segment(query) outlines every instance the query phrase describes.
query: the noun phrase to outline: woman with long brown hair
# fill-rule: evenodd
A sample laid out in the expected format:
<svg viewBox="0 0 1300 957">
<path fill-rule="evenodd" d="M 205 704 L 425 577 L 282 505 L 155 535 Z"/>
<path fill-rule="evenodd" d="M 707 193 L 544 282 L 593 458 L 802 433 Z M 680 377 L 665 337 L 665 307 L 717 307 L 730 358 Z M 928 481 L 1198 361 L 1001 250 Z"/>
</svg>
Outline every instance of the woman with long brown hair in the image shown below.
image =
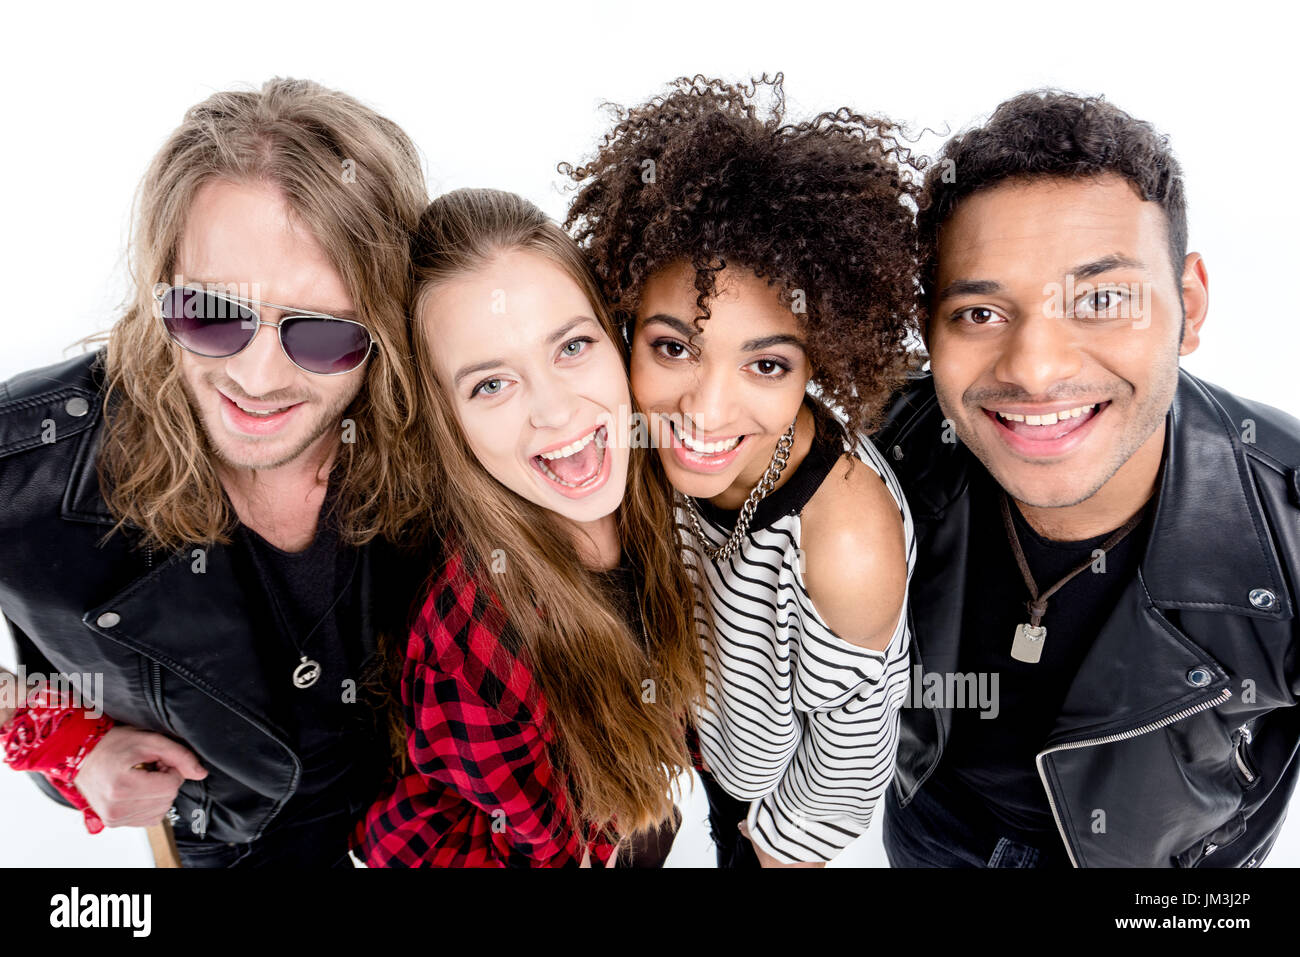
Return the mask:
<svg viewBox="0 0 1300 957">
<path fill-rule="evenodd" d="M 495 190 L 457 190 L 431 203 L 422 218 L 412 247 L 416 295 L 411 338 L 424 407 L 415 437 L 428 462 L 420 483 L 436 527 L 445 534 L 445 552 L 404 648 L 390 648 L 392 673 L 400 672 L 399 756 L 405 769 L 357 827 L 357 849 L 370 866 L 558 866 L 610 862 L 619 838 L 654 836 L 673 816 L 672 787 L 690 765 L 683 729 L 702 693 L 703 666 L 688 578 L 674 532 L 670 490 L 655 454 L 634 444 L 634 412 L 621 350 L 595 282 L 574 242 L 529 201 Z"/>
</svg>

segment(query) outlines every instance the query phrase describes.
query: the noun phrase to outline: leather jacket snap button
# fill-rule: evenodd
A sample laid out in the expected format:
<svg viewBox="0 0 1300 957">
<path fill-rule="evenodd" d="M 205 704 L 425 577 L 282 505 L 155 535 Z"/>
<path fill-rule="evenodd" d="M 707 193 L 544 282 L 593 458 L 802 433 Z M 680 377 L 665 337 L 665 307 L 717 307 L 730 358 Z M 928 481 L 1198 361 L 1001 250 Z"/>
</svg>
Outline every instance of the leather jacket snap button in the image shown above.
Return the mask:
<svg viewBox="0 0 1300 957">
<path fill-rule="evenodd" d="M 1212 679 L 1210 673 L 1206 670 L 1202 668 L 1194 668 L 1189 671 L 1186 676 L 1187 683 L 1195 687 L 1203 687 L 1209 684 Z"/>
<path fill-rule="evenodd" d="M 904 454 L 900 445 L 894 445 L 891 451 L 891 454 L 894 460 L 899 461 L 903 460 Z"/>
<path fill-rule="evenodd" d="M 120 616 L 116 613 L 111 611 L 103 613 L 97 618 L 96 623 L 100 628 L 112 628 L 120 623 Z"/>
<path fill-rule="evenodd" d="M 1250 591 L 1249 596 L 1249 601 L 1253 606 L 1262 610 L 1271 610 L 1278 606 L 1278 600 L 1275 594 L 1271 590 L 1263 588 L 1257 588 Z"/>
<path fill-rule="evenodd" d="M 89 410 L 89 404 L 85 398 L 79 396 L 70 398 L 65 405 L 65 410 L 71 417 L 81 417 L 87 414 Z"/>
</svg>

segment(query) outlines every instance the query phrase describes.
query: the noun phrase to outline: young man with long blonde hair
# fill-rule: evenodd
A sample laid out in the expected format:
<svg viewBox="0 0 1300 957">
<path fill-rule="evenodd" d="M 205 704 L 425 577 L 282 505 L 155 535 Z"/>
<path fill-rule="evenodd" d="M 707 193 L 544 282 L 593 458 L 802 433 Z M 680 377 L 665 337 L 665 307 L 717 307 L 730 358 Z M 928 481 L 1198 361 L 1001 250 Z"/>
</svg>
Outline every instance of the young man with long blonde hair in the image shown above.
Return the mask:
<svg viewBox="0 0 1300 957">
<path fill-rule="evenodd" d="M 386 751 L 357 685 L 381 629 L 402 627 L 407 579 L 427 571 L 394 548 L 419 508 L 404 487 L 416 382 L 406 362 L 407 237 L 427 198 L 418 154 L 399 127 L 350 97 L 307 81 L 272 79 L 258 91 L 217 93 L 190 109 L 156 156 L 140 188 L 133 239 L 133 298 L 99 350 L 0 383 L 0 601 L 25 671 L 0 701 L 0 730 L 7 764 L 41 774 L 43 787 L 84 812 L 88 828 L 149 825 L 170 817 L 185 866 L 348 865 L 345 834 L 382 779 Z M 86 675 L 70 693 L 58 675 Z"/>
</svg>

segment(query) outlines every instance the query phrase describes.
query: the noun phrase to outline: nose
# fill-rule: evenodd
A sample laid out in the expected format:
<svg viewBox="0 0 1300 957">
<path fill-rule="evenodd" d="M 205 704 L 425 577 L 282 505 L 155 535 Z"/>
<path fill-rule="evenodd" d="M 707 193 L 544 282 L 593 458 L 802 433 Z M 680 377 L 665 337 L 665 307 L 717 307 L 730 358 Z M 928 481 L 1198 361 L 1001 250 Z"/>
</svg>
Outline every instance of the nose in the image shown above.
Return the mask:
<svg viewBox="0 0 1300 957">
<path fill-rule="evenodd" d="M 275 323 L 279 322 L 281 313 L 264 307 L 261 312 L 261 321 L 251 343 L 242 351 L 226 360 L 226 374 L 250 397 L 254 398 L 275 393 L 292 387 L 301 372 L 290 361 L 281 348 Z"/>
<path fill-rule="evenodd" d="M 581 403 L 580 398 L 564 377 L 554 372 L 548 372 L 536 376 L 531 384 L 529 419 L 532 426 L 537 429 L 560 429 L 573 420 Z"/>
<path fill-rule="evenodd" d="M 736 420 L 736 407 L 730 380 L 723 368 L 711 369 L 701 365 L 692 378 L 690 385 L 680 398 L 679 411 L 692 429 L 704 434 L 716 434 L 722 427 Z"/>
<path fill-rule="evenodd" d="M 1078 374 L 1082 365 L 1081 351 L 1067 320 L 1037 313 L 1022 312 L 1003 341 L 1004 346 L 994 368 L 994 374 L 999 381 L 1015 384 L 1031 396 L 1045 396 L 1056 383 L 1068 380 Z"/>
</svg>

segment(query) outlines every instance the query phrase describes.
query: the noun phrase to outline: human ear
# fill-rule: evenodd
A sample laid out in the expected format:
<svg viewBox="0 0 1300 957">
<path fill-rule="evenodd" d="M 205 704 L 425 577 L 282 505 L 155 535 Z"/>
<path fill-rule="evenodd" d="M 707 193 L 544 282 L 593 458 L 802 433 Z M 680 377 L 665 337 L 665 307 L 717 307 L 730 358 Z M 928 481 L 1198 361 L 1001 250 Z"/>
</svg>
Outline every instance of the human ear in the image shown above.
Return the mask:
<svg viewBox="0 0 1300 957">
<path fill-rule="evenodd" d="M 1191 252 L 1185 257 L 1181 285 L 1184 308 L 1184 326 L 1182 343 L 1179 351 L 1179 355 L 1188 355 L 1199 346 L 1199 333 L 1208 313 L 1208 275 L 1204 260 L 1199 253 Z"/>
</svg>

